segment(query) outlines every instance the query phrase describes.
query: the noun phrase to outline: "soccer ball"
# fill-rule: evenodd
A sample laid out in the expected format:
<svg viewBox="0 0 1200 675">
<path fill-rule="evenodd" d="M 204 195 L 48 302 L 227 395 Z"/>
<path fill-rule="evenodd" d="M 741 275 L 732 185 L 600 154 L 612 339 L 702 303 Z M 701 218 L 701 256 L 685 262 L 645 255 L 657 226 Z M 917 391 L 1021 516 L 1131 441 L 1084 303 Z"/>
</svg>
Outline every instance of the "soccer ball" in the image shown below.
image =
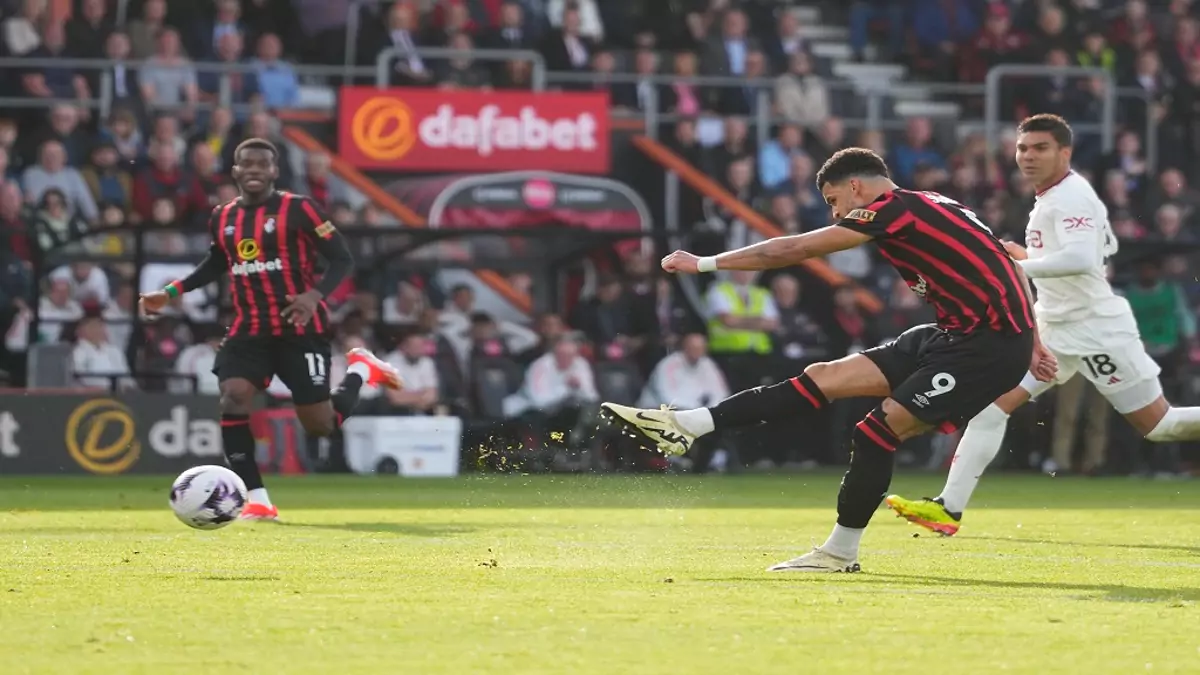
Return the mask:
<svg viewBox="0 0 1200 675">
<path fill-rule="evenodd" d="M 247 489 L 243 481 L 232 471 L 222 466 L 206 465 L 192 468 L 182 473 L 174 482 L 170 495 L 170 506 L 180 521 L 193 528 L 207 530 L 218 529 L 237 519 L 247 501 Z"/>
</svg>

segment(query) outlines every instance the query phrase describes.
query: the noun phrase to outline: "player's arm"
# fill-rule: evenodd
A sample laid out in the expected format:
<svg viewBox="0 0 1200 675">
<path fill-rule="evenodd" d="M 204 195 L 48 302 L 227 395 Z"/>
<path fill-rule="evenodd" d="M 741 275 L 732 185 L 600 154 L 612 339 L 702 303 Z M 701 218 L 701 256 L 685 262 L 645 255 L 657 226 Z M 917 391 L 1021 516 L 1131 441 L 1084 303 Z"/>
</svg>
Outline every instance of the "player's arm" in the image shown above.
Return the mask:
<svg viewBox="0 0 1200 675">
<path fill-rule="evenodd" d="M 190 274 L 169 284 L 160 291 L 143 294 L 139 300 L 139 306 L 143 315 L 152 315 L 161 311 L 170 300 L 196 289 L 202 288 L 219 280 L 228 268 L 228 258 L 218 242 L 217 224 L 221 207 L 217 207 L 209 218 L 209 228 L 212 239 L 210 246 L 204 258 Z"/>
<path fill-rule="evenodd" d="M 1053 278 L 1085 274 L 1098 268 L 1102 261 L 1101 247 L 1099 239 L 1107 229 L 1105 225 L 1106 216 L 1093 205 L 1082 201 L 1075 204 L 1068 204 L 1055 209 L 1053 213 L 1055 229 L 1059 248 L 1039 258 L 1018 260 L 1018 264 L 1030 279 Z"/>
<path fill-rule="evenodd" d="M 316 312 L 322 299 L 334 292 L 354 271 L 354 261 L 346 240 L 321 210 L 309 198 L 301 198 L 298 203 L 299 217 L 304 236 L 308 236 L 326 262 L 326 270 L 315 286 L 297 295 L 285 298 L 290 304 L 282 310 L 281 314 L 295 325 L 306 325 Z"/>
<path fill-rule="evenodd" d="M 698 271 L 731 270 L 767 270 L 795 265 L 809 259 L 856 247 L 871 240 L 870 236 L 837 225 L 833 225 L 808 233 L 778 237 L 717 255 L 713 259 L 714 264 L 711 270 L 702 268 Z"/>
</svg>

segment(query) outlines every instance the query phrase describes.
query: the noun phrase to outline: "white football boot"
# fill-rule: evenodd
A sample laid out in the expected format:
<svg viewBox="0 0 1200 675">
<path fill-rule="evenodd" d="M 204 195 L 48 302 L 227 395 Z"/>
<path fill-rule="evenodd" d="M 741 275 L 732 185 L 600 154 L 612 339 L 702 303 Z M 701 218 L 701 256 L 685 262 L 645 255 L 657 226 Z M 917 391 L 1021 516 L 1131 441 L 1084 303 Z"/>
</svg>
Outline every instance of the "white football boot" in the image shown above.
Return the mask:
<svg viewBox="0 0 1200 675">
<path fill-rule="evenodd" d="M 861 571 L 861 567 L 857 560 L 842 558 L 829 553 L 818 547 L 814 547 L 812 551 L 787 561 L 779 563 L 771 567 L 766 571 L 781 572 L 836 573 L 852 573 Z"/>
<path fill-rule="evenodd" d="M 670 456 L 684 455 L 690 448 L 697 437 L 681 428 L 677 422 L 673 411 L 665 405 L 659 410 L 635 408 L 607 402 L 601 405 L 602 413 L 625 424 L 638 434 L 656 445 L 663 454 Z"/>
</svg>

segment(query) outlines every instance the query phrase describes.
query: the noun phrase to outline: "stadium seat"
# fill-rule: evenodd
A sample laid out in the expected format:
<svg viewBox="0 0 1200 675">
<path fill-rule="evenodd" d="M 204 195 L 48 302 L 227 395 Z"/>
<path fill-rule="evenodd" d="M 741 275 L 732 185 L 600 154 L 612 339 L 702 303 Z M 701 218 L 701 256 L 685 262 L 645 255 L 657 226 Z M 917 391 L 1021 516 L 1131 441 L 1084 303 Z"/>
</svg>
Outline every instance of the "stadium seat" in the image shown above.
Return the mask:
<svg viewBox="0 0 1200 675">
<path fill-rule="evenodd" d="M 634 364 L 623 361 L 604 361 L 594 364 L 595 381 L 598 392 L 603 400 L 626 405 L 635 405 L 640 394 L 643 384 L 641 376 Z"/>
<path fill-rule="evenodd" d="M 74 386 L 74 378 L 71 368 L 71 356 L 73 345 L 69 343 L 55 343 L 51 344 L 37 344 L 30 347 L 28 357 L 28 389 L 63 388 Z"/>
</svg>

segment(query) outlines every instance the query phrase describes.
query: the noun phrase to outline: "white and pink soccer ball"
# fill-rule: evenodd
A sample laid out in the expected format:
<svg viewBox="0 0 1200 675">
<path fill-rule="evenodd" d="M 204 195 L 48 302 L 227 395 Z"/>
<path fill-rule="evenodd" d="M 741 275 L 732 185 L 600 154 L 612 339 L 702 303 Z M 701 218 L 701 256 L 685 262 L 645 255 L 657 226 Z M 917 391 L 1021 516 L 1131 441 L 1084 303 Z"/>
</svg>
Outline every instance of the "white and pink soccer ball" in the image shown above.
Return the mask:
<svg viewBox="0 0 1200 675">
<path fill-rule="evenodd" d="M 197 529 L 210 530 L 222 528 L 238 518 L 248 500 L 246 485 L 234 472 L 225 467 L 214 465 L 205 465 L 192 468 L 184 472 L 175 480 L 170 495 L 170 506 L 180 521 L 189 526 Z"/>
</svg>

